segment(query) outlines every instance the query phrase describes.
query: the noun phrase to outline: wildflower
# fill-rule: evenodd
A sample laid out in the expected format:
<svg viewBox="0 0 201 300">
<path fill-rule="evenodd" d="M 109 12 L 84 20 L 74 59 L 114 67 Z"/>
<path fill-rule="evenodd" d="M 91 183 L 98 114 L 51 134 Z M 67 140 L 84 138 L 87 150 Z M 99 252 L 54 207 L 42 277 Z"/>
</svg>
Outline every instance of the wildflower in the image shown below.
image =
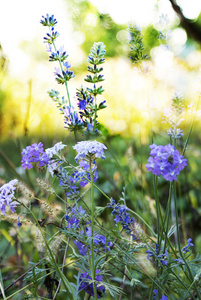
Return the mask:
<svg viewBox="0 0 201 300">
<path fill-rule="evenodd" d="M 195 245 L 192 243 L 192 239 L 190 237 L 187 241 L 188 244 L 184 247 L 183 246 L 182 251 L 184 254 L 190 251 L 190 250 L 187 248 L 192 247 Z"/>
<path fill-rule="evenodd" d="M 22 166 L 24 169 L 28 169 L 33 168 L 32 162 L 33 163 L 39 163 L 39 167 L 41 167 L 49 163 L 49 159 L 47 155 L 44 151 L 43 149 L 43 145 L 41 142 L 38 144 L 35 143 L 30 146 L 28 146 L 21 152 L 22 156 L 22 161 L 21 159 Z"/>
<path fill-rule="evenodd" d="M 161 175 L 168 181 L 172 181 L 177 179 L 177 177 L 182 169 L 186 166 L 187 166 L 187 159 L 184 159 L 182 155 L 180 155 L 178 150 L 175 150 L 174 146 L 169 144 L 169 145 L 164 146 L 152 144 L 150 147 L 151 149 L 150 156 L 148 160 L 148 164 L 145 165 L 147 169 L 147 171 L 151 171 L 154 175 L 158 176 Z"/>
<path fill-rule="evenodd" d="M 52 27 L 56 25 L 57 23 L 57 21 L 54 17 L 54 15 L 49 16 L 49 14 L 46 14 L 46 17 L 42 16 L 42 18 L 40 22 L 43 26 L 52 26 Z"/>
<path fill-rule="evenodd" d="M 62 62 L 64 68 L 61 72 L 60 74 L 60 72 L 56 73 L 56 80 L 59 84 L 63 84 L 67 81 L 68 81 L 76 76 L 74 75 L 73 71 L 69 71 L 69 69 L 71 66 L 66 60 L 66 62 Z"/>
<path fill-rule="evenodd" d="M 126 231 L 131 232 L 132 230 L 130 226 L 133 224 L 134 224 L 135 220 L 132 218 L 130 218 L 129 214 L 127 212 L 128 208 L 124 205 L 122 205 L 116 204 L 115 200 L 111 198 L 111 202 L 107 204 L 109 208 L 113 208 L 112 214 L 115 215 L 115 219 L 113 220 L 117 223 L 120 223 Z"/>
<path fill-rule="evenodd" d="M 60 142 L 56 143 L 53 147 L 49 148 L 48 147 L 45 151 L 47 155 L 49 158 L 50 160 L 53 156 L 54 155 L 58 155 L 60 151 L 66 147 L 66 145 L 64 144 L 61 143 L 63 142 Z"/>
<path fill-rule="evenodd" d="M 17 223 L 18 227 L 21 227 L 22 226 L 22 222 L 20 220 L 18 216 L 18 225 Z"/>
<path fill-rule="evenodd" d="M 148 253 L 147 258 L 148 259 L 150 260 L 150 257 L 154 257 L 153 256 L 160 260 L 163 266 L 164 265 L 168 265 L 168 259 L 167 261 L 168 256 L 167 249 L 164 253 L 160 254 L 159 253 L 159 245 L 157 244 L 155 244 L 155 252 L 151 250 L 148 249 L 146 252 Z"/>
<path fill-rule="evenodd" d="M 15 211 L 15 207 L 17 206 L 17 202 L 13 201 L 14 199 L 14 191 L 16 190 L 16 186 L 19 180 L 15 179 L 0 187 L 0 209 L 1 211 L 5 216 L 6 212 L 6 206 L 9 207 L 10 205 L 10 209 L 13 214 Z"/>
<path fill-rule="evenodd" d="M 97 252 L 103 251 L 102 252 L 106 251 L 110 251 L 113 245 L 111 241 L 108 241 L 106 237 L 95 232 L 93 236 L 94 251 Z M 87 248 L 84 243 L 80 242 L 82 241 L 75 240 L 74 243 L 77 247 L 81 255 L 85 256 L 86 254 L 87 256 Z M 80 233 L 81 236 L 84 236 L 91 237 L 91 227 L 89 227 L 85 226 L 85 230 L 81 230 Z M 87 224 L 91 222 L 86 223 Z M 91 252 L 90 253 L 91 255 Z"/>
<path fill-rule="evenodd" d="M 64 108 L 63 110 L 62 110 L 64 114 L 64 123 L 65 123 L 67 128 L 73 129 L 77 127 L 77 129 L 81 129 L 83 125 L 83 123 L 82 119 L 80 119 L 77 112 L 75 111 L 73 106 L 71 107 Z"/>
<path fill-rule="evenodd" d="M 77 229 L 79 227 L 80 221 L 79 219 L 85 216 L 86 212 L 86 210 L 84 210 L 80 205 L 80 207 L 76 209 L 72 208 L 71 213 L 71 214 L 66 216 L 66 219 L 68 222 L 67 228 L 72 227 L 70 228 L 75 228 Z"/>
<path fill-rule="evenodd" d="M 87 293 L 92 296 L 94 296 L 94 290 L 92 281 L 92 277 L 89 275 L 89 271 L 81 274 L 79 280 L 79 291 L 83 290 L 82 289 Z M 101 274 L 100 276 L 100 271 L 98 268 L 96 271 L 96 282 L 97 298 L 100 299 L 103 295 L 105 293 L 105 289 L 104 285 L 99 285 L 103 282 L 103 278 Z"/>
<path fill-rule="evenodd" d="M 79 192 L 78 187 L 74 184 L 77 182 L 74 178 L 74 176 L 68 173 L 66 169 L 65 169 L 60 166 L 58 167 L 57 168 L 55 173 L 55 169 L 53 172 L 59 180 L 59 185 L 63 187 L 66 191 L 66 196 L 71 200 L 77 199 Z"/>
<path fill-rule="evenodd" d="M 74 146 L 73 147 L 77 152 L 78 153 L 76 157 L 75 158 L 76 162 L 84 159 L 89 157 L 93 155 L 94 158 L 99 158 L 103 159 L 105 158 L 104 153 L 104 149 L 107 149 L 107 147 L 103 144 L 95 140 L 93 141 L 83 141 L 79 142 Z"/>
<path fill-rule="evenodd" d="M 159 296 L 158 298 L 158 291 L 155 289 L 153 290 L 154 296 L 153 298 L 157 300 L 158 300 Z M 159 300 L 168 300 L 167 296 L 163 295 L 162 294 L 162 298 Z"/>
</svg>

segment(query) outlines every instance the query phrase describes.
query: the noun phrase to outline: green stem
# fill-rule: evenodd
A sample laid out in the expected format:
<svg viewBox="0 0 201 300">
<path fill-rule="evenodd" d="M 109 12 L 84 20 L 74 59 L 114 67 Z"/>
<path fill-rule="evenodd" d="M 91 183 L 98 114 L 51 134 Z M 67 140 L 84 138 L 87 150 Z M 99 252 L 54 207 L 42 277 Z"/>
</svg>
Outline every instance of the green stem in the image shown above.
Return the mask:
<svg viewBox="0 0 201 300">
<path fill-rule="evenodd" d="M 199 292 L 195 283 L 194 284 L 194 279 L 192 273 L 188 264 L 186 260 L 183 255 L 180 242 L 179 226 L 178 215 L 177 199 L 176 196 L 176 189 L 175 182 L 173 182 L 174 198 L 175 213 L 176 221 L 177 237 L 177 242 L 179 253 L 186 266 L 187 269 L 191 280 L 193 284 L 197 295 L 200 300 L 201 298 L 201 296 Z"/>
<path fill-rule="evenodd" d="M 165 241 L 164 244 L 163 252 L 165 252 L 167 241 L 168 236 L 167 238 L 169 228 L 170 218 L 170 208 L 171 204 L 172 192 L 172 183 L 170 183 L 169 194 L 168 201 L 167 205 L 166 210 L 164 221 L 164 225 L 166 221 Z M 161 238 L 162 240 L 162 235 Z"/>
<path fill-rule="evenodd" d="M 56 269 L 56 270 L 60 277 L 68 294 L 70 298 L 70 299 L 74 300 L 73 297 L 73 290 L 71 286 L 69 281 L 68 280 L 61 271 L 57 263 L 47 241 L 44 233 L 42 229 L 39 224 L 37 219 L 31 210 L 25 204 L 21 202 L 16 199 L 17 202 L 25 207 L 29 213 L 30 213 L 34 220 L 36 225 L 37 225 L 40 230 L 42 236 L 48 251 L 52 261 Z"/>
<path fill-rule="evenodd" d="M 160 205 L 158 197 L 157 186 L 157 176 L 154 175 L 154 186 L 155 202 L 156 206 L 157 220 L 157 243 L 159 246 L 159 252 L 160 250 Z M 161 216 L 161 222 L 162 220 L 162 214 Z"/>
<path fill-rule="evenodd" d="M 94 177 L 92 167 L 93 162 L 92 161 L 91 156 L 89 162 L 90 166 L 90 170 L 91 186 L 91 209 L 92 217 L 91 234 L 91 266 L 92 266 L 91 270 L 93 283 L 94 295 L 96 300 L 97 300 L 97 293 L 95 279 L 96 281 L 96 269 L 94 263 L 94 247 L 93 249 L 94 243 L 93 244 L 94 236 L 93 237 L 94 230 L 94 214 L 95 210 L 94 193 L 94 185 L 93 181 Z"/>
</svg>

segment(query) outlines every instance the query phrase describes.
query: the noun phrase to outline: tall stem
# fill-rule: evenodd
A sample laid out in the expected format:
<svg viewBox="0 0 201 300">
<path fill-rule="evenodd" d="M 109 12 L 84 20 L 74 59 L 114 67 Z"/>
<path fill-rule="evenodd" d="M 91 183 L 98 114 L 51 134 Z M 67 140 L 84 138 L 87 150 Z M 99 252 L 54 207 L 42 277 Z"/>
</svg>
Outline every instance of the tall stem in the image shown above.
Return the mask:
<svg viewBox="0 0 201 300">
<path fill-rule="evenodd" d="M 33 218 L 35 223 L 38 227 L 39 228 L 44 241 L 50 256 L 53 264 L 54 265 L 56 270 L 60 277 L 68 294 L 70 298 L 68 298 L 73 300 L 73 289 L 70 283 L 66 277 L 64 275 L 60 269 L 57 263 L 53 254 L 47 241 L 44 233 L 42 229 L 39 224 L 37 219 L 33 213 L 24 203 L 20 202 L 16 199 L 16 201 L 20 204 L 24 206 L 31 215 Z"/>
<path fill-rule="evenodd" d="M 188 264 L 186 260 L 183 255 L 180 242 L 179 226 L 178 215 L 178 210 L 176 194 L 176 189 L 175 182 L 173 182 L 174 199 L 175 213 L 176 220 L 177 236 L 177 244 L 179 252 L 180 255 L 185 264 L 189 274 L 191 280 L 193 285 L 194 285 L 195 290 L 198 298 L 201 299 L 201 296 L 197 288 L 196 283 L 194 280 L 192 273 Z"/>
<path fill-rule="evenodd" d="M 91 156 L 89 162 L 90 166 L 90 170 L 91 186 L 91 211 L 92 215 L 91 236 L 91 270 L 93 283 L 94 295 L 96 300 L 97 300 L 97 293 L 95 279 L 96 281 L 96 269 L 94 263 L 94 247 L 93 249 L 94 243 L 93 244 L 94 235 L 93 237 L 94 229 L 94 213 L 95 209 L 94 196 L 94 185 L 93 181 L 94 177 L 92 167 L 93 162 L 91 158 Z"/>
</svg>

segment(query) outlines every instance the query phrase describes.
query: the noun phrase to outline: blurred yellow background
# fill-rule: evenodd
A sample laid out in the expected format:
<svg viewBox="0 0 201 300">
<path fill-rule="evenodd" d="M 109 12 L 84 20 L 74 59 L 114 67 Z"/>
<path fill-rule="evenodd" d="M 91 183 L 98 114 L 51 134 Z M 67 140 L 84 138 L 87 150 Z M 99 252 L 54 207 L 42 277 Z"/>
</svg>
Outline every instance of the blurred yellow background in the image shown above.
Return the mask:
<svg viewBox="0 0 201 300">
<path fill-rule="evenodd" d="M 36 1 L 19 0 L 19 1 L 8 0 L 1 3 L 0 36 L 1 51 L 0 92 L 0 133 L 2 138 L 21 136 L 26 134 L 55 135 L 59 132 L 67 134 L 63 127 L 63 119 L 55 105 L 49 97 L 46 91 L 52 88 L 59 90 L 61 95 L 65 95 L 64 87 L 57 85 L 53 74 L 56 63 L 48 62 L 48 56 L 43 39 L 46 33 L 46 28 L 41 26 L 40 22 L 41 16 L 47 13 L 54 14 L 58 22 L 56 29 L 60 34 L 57 43 L 58 47 L 64 45 L 65 49 L 69 55 L 68 60 L 76 76 L 69 84 L 70 96 L 76 107 L 75 89 L 88 84 L 83 80 L 87 72 L 87 56 L 93 43 L 102 40 L 106 45 L 107 54 L 104 69 L 105 82 L 103 82 L 104 94 L 99 98 L 100 102 L 106 99 L 108 108 L 99 112 L 99 121 L 104 124 L 111 134 L 136 135 L 140 134 L 146 140 L 146 133 L 151 123 L 155 130 L 160 129 L 160 122 L 165 108 L 169 105 L 171 98 L 175 92 L 181 92 L 186 100 L 186 106 L 192 102 L 196 105 L 200 87 L 200 67 L 201 57 L 200 46 L 188 38 L 185 30 L 179 27 L 179 20 L 172 8 L 169 1 L 144 0 L 139 2 L 130 0 L 122 1 L 112 1 L 60 0 L 54 1 L 50 0 Z M 128 57 L 129 50 L 127 24 L 133 20 L 137 25 L 142 26 L 142 33 L 145 39 L 145 48 L 149 51 L 150 58 L 144 65 L 136 66 L 131 63 Z M 161 15 L 167 15 L 169 22 L 164 30 L 171 30 L 168 39 L 169 48 L 160 46 L 160 42 L 154 34 L 160 29 L 158 24 Z M 195 1 L 188 6 L 188 1 L 182 1 L 182 7 L 186 18 L 197 19 L 201 10 L 201 4 Z"/>
</svg>

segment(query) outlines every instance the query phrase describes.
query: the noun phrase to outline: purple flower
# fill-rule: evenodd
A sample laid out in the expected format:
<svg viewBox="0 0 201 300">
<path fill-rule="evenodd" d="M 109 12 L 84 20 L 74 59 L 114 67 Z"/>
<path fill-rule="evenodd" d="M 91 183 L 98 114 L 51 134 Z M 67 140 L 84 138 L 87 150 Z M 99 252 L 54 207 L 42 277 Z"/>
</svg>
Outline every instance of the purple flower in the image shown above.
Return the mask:
<svg viewBox="0 0 201 300">
<path fill-rule="evenodd" d="M 87 104 L 86 100 L 81 100 L 78 102 L 78 106 L 80 110 L 85 110 Z"/>
<path fill-rule="evenodd" d="M 79 280 L 79 291 L 83 290 L 82 289 L 87 293 L 92 296 L 94 296 L 94 290 L 92 280 L 92 278 L 89 271 L 81 274 Z M 105 289 L 104 285 L 101 285 L 99 284 L 103 282 L 103 278 L 101 274 L 100 276 L 100 271 L 98 268 L 96 271 L 96 282 L 97 298 L 100 299 L 103 295 L 105 293 Z"/>
<path fill-rule="evenodd" d="M 155 244 L 155 251 L 147 250 L 146 252 L 148 253 L 147 258 L 149 261 L 151 257 L 156 257 L 156 259 L 159 259 L 161 261 L 162 265 L 168 265 L 168 259 L 167 261 L 168 256 L 167 249 L 164 253 L 160 254 L 159 253 L 159 245 L 157 244 Z"/>
<path fill-rule="evenodd" d="M 192 239 L 190 237 L 187 241 L 188 244 L 184 247 L 183 246 L 182 251 L 184 254 L 190 251 L 190 250 L 187 248 L 192 247 L 195 245 L 192 243 Z"/>
<path fill-rule="evenodd" d="M 13 201 L 14 197 L 14 191 L 16 190 L 16 186 L 19 180 L 15 179 L 0 187 L 0 209 L 5 216 L 6 212 L 6 207 L 10 207 L 11 212 L 14 213 L 15 211 L 15 207 L 17 206 L 17 202 Z"/>
<path fill-rule="evenodd" d="M 106 237 L 97 233 L 94 233 L 93 238 L 94 236 L 93 242 L 94 246 L 94 250 L 95 252 L 106 251 L 110 251 L 112 246 L 113 246 L 112 242 L 107 240 Z M 80 253 L 80 254 L 84 256 L 87 255 L 87 247 L 80 241 L 75 240 L 74 243 L 77 246 Z M 91 237 L 91 227 L 87 227 L 86 225 L 85 230 L 80 230 L 80 235 L 83 236 L 86 234 L 87 237 Z M 90 253 L 91 255 L 91 252 Z"/>
<path fill-rule="evenodd" d="M 41 167 L 48 164 L 49 160 L 48 156 L 47 155 L 44 151 L 43 149 L 43 145 L 41 142 L 37 144 L 35 143 L 30 146 L 28 146 L 24 149 L 23 149 L 21 153 L 22 155 L 22 161 L 21 159 L 22 167 L 25 169 L 29 169 L 33 167 L 32 163 L 39 163 L 39 167 Z"/>
<path fill-rule="evenodd" d="M 68 222 L 67 228 L 71 227 L 72 228 L 76 228 L 76 230 L 79 226 L 79 219 L 83 217 L 86 213 L 86 209 L 85 211 L 80 205 L 80 207 L 76 209 L 72 208 L 70 215 L 68 215 L 67 214 L 66 219 Z"/>
<path fill-rule="evenodd" d="M 21 227 L 22 226 L 22 222 L 20 220 L 18 216 L 18 225 L 17 223 L 18 227 Z"/>
<path fill-rule="evenodd" d="M 187 159 L 184 159 L 182 155 L 180 155 L 178 150 L 175 150 L 174 146 L 169 144 L 165 146 L 160 145 L 158 146 L 155 144 L 151 144 L 153 145 L 150 145 L 151 150 L 149 159 L 148 160 L 148 164 L 145 165 L 147 169 L 147 171 L 151 171 L 153 174 L 157 176 L 161 175 L 168 181 L 178 180 L 177 179 L 177 177 L 182 169 L 186 166 L 187 166 Z"/>
<path fill-rule="evenodd" d="M 109 204 L 108 202 L 108 207 L 113 209 L 112 213 L 115 217 L 115 219 L 114 219 L 116 223 L 120 223 L 126 231 L 130 232 L 132 231 L 131 227 L 133 223 L 134 225 L 135 220 L 132 218 L 130 218 L 129 214 L 127 212 L 128 208 L 124 205 L 122 205 L 116 204 L 115 200 L 111 198 L 111 202 Z"/>
<path fill-rule="evenodd" d="M 64 122 L 66 125 L 66 127 L 70 127 L 75 126 L 82 127 L 83 123 L 82 119 L 79 118 L 78 114 L 74 109 L 74 107 L 68 107 L 62 110 L 64 114 L 64 118 L 65 118 Z"/>
<path fill-rule="evenodd" d="M 157 300 L 158 300 L 159 296 L 158 298 L 158 293 L 157 289 L 154 289 L 153 292 L 154 296 L 152 297 Z M 163 297 L 159 300 L 168 300 L 168 298 L 164 295 L 161 296 Z"/>
</svg>

